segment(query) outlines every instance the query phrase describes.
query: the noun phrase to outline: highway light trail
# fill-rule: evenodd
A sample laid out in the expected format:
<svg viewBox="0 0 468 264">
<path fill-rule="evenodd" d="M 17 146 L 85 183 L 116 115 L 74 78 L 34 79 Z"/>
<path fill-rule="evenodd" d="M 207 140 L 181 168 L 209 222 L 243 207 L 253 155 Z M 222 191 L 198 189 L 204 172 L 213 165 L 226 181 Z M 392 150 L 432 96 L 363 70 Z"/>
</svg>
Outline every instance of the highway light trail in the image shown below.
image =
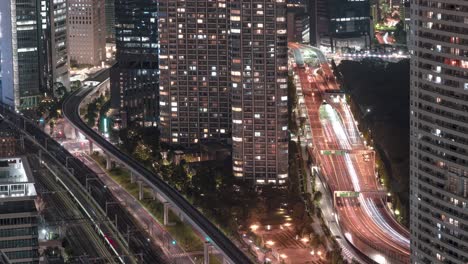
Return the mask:
<svg viewBox="0 0 468 264">
<path fill-rule="evenodd" d="M 409 236 L 408 232 L 396 222 L 387 210 L 385 201 L 379 196 L 383 193 L 375 176 L 375 167 L 374 160 L 369 157 L 375 153 L 367 147 L 358 129 L 352 113 L 343 97 L 340 89 L 326 60 L 320 56 L 320 51 L 312 47 L 295 43 L 288 44 L 292 50 L 299 50 L 303 52 L 315 52 L 319 61 L 316 66 L 308 62 L 303 66 L 294 67 L 297 77 L 301 83 L 302 92 L 298 94 L 305 100 L 301 105 L 307 112 L 311 126 L 310 137 L 313 143 L 307 151 L 316 158 L 331 191 L 355 191 L 360 193 L 357 198 L 345 197 L 336 200 L 335 208 L 338 212 L 336 220 L 343 229 L 346 240 L 355 246 L 370 262 L 387 263 L 409 263 L 409 240 L 404 236 Z M 293 52 L 297 56 L 301 56 L 300 52 Z M 379 197 L 369 196 L 375 194 Z"/>
<path fill-rule="evenodd" d="M 348 137 L 338 115 L 331 105 L 327 104 L 324 107 L 328 117 L 332 125 L 334 132 L 338 138 L 338 142 L 341 148 L 346 150 L 350 150 L 351 146 L 349 142 Z"/>
<path fill-rule="evenodd" d="M 374 201 L 370 198 L 366 198 L 366 202 L 364 204 L 366 205 L 366 209 L 368 214 L 374 216 L 374 220 L 376 216 L 377 218 L 378 222 L 376 222 L 381 228 L 381 229 L 386 231 L 391 235 L 398 238 L 401 242 L 409 245 L 410 242 L 409 239 L 403 236 L 387 223 L 381 214 L 376 206 Z M 360 195 L 360 200 L 363 199 L 362 195 L 361 197 Z"/>
<path fill-rule="evenodd" d="M 409 240 L 403 236 L 387 223 L 376 206 L 374 201 L 368 198 L 364 199 L 363 195 L 360 193 L 359 201 L 365 211 L 374 221 L 378 226 L 388 234 L 397 240 L 401 242 L 409 245 Z M 327 104 L 324 107 L 328 117 L 332 125 L 333 131 L 337 137 L 340 148 L 345 149 L 352 149 L 350 144 L 342 122 L 336 112 L 331 105 Z M 353 162 L 351 159 L 350 155 L 346 153 L 344 156 L 344 160 L 355 192 L 361 192 L 361 185 L 360 187 L 359 177 Z M 344 108 L 346 110 L 350 108 Z"/>
</svg>

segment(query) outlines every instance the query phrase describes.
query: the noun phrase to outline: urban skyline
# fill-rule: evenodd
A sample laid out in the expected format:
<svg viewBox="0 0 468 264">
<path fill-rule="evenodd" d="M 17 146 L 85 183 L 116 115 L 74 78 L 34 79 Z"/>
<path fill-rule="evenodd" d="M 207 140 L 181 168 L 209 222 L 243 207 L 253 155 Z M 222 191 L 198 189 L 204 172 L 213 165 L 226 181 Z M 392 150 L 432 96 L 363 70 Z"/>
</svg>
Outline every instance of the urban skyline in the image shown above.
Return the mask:
<svg viewBox="0 0 468 264">
<path fill-rule="evenodd" d="M 357 263 L 467 263 L 467 227 L 468 179 L 466 125 L 468 102 L 466 75 L 468 5 L 460 0 L 379 1 L 261 0 L 4 0 L 0 4 L 0 262 L 13 263 L 213 263 L 330 264 Z"/>
</svg>

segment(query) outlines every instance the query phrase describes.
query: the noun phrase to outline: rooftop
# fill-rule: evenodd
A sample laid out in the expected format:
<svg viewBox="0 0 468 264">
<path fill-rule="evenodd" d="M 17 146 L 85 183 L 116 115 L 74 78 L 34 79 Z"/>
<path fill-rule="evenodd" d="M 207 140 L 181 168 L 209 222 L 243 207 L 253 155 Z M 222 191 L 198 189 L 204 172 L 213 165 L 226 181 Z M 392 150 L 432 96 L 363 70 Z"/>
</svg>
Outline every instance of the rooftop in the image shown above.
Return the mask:
<svg viewBox="0 0 468 264">
<path fill-rule="evenodd" d="M 34 182 L 29 164 L 26 157 L 15 157 L 13 158 L 0 158 L 0 198 L 8 197 L 29 196 L 36 196 L 36 191 L 34 186 Z"/>
</svg>

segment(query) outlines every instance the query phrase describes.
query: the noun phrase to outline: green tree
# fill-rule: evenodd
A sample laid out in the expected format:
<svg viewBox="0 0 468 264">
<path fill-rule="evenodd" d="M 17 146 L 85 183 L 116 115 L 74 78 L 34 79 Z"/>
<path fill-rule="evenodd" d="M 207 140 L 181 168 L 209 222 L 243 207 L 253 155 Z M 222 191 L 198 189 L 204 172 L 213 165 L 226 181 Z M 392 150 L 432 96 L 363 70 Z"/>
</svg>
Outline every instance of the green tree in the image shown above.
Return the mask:
<svg viewBox="0 0 468 264">
<path fill-rule="evenodd" d="M 175 166 L 175 168 L 172 176 L 170 181 L 174 187 L 180 191 L 185 191 L 188 189 L 189 185 L 189 180 L 188 175 L 185 168 L 182 164 L 178 164 L 180 165 Z"/>
<path fill-rule="evenodd" d="M 318 204 L 321 200 L 323 195 L 320 191 L 317 191 L 314 195 L 314 203 Z"/>
<path fill-rule="evenodd" d="M 406 44 L 407 40 L 407 34 L 405 30 L 404 29 L 404 23 L 405 22 L 401 21 L 396 24 L 396 28 L 394 34 L 395 39 L 397 43 L 402 44 Z"/>
<path fill-rule="evenodd" d="M 197 169 L 197 170 L 196 174 L 192 177 L 191 182 L 192 185 L 197 194 L 208 194 L 216 192 L 216 181 L 215 176 L 213 172 L 213 169 L 207 166 L 202 166 Z"/>
<path fill-rule="evenodd" d="M 135 149 L 133 153 L 134 154 L 133 156 L 142 161 L 145 162 L 149 161 L 151 157 L 151 155 L 149 147 L 145 144 L 143 142 L 139 141 L 137 144 Z"/>
<path fill-rule="evenodd" d="M 97 109 L 95 104 L 93 103 L 92 103 L 88 105 L 87 113 L 85 114 L 85 118 L 87 121 L 88 126 L 92 127 L 95 125 L 97 116 Z"/>
</svg>

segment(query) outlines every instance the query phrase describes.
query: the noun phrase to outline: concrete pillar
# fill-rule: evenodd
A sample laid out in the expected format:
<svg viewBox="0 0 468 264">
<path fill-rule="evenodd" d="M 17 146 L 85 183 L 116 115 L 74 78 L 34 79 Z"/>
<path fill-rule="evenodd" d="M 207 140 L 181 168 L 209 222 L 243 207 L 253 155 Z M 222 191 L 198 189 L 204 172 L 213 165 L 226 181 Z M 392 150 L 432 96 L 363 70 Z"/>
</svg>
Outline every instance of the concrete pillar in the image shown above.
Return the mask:
<svg viewBox="0 0 468 264">
<path fill-rule="evenodd" d="M 180 221 L 184 222 L 184 216 L 181 210 L 180 212 L 179 210 L 179 214 L 178 214 Z"/>
<path fill-rule="evenodd" d="M 209 249 L 210 243 L 207 241 L 205 241 L 204 246 L 204 262 L 202 263 L 207 264 L 211 263 L 210 262 L 209 257 Z"/>
<path fill-rule="evenodd" d="M 135 175 L 134 175 L 133 171 L 130 171 L 130 179 L 132 184 L 135 183 L 136 179 Z"/>
<path fill-rule="evenodd" d="M 164 208 L 163 212 L 164 211 L 163 223 L 166 227 L 169 223 L 169 204 L 168 202 L 164 202 L 164 203 L 163 206 L 164 204 L 163 210 Z"/>
<path fill-rule="evenodd" d="M 143 183 L 142 181 L 138 181 L 139 193 L 139 200 L 143 200 L 144 198 L 144 192 Z"/>
<path fill-rule="evenodd" d="M 79 130 L 75 128 L 75 139 L 79 139 L 80 135 L 79 137 L 80 133 Z"/>
<path fill-rule="evenodd" d="M 89 144 L 89 154 L 91 155 L 93 152 L 93 145 L 92 141 L 88 140 Z"/>
<path fill-rule="evenodd" d="M 157 196 L 157 191 L 153 189 L 152 190 L 152 199 L 155 200 L 156 200 Z"/>
<path fill-rule="evenodd" d="M 112 161 L 110 155 L 106 154 L 106 170 L 110 170 L 112 167 Z"/>
</svg>

